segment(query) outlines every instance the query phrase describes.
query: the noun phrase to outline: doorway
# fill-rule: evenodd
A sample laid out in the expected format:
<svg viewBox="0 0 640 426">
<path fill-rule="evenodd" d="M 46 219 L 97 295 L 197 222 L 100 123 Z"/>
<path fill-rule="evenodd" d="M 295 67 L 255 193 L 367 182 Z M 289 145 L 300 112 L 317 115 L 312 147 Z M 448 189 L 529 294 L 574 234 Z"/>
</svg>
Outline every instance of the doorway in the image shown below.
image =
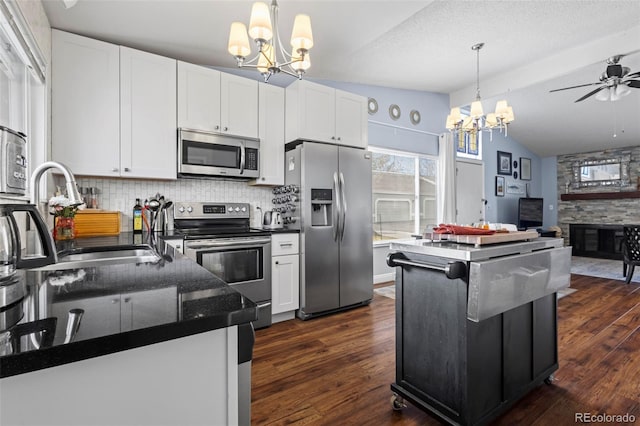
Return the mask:
<svg viewBox="0 0 640 426">
<path fill-rule="evenodd" d="M 456 163 L 456 223 L 462 225 L 470 225 L 485 219 L 484 214 L 485 209 L 484 182 L 484 167 L 483 163 L 474 161 L 464 161 L 458 160 Z"/>
</svg>

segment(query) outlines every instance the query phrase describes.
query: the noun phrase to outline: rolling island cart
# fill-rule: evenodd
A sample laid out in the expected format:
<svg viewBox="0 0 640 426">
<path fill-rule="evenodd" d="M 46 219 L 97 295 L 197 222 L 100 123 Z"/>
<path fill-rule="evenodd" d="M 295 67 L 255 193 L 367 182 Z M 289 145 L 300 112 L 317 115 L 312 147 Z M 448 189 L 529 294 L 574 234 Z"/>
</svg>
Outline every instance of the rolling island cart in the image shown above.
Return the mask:
<svg viewBox="0 0 640 426">
<path fill-rule="evenodd" d="M 536 238 L 531 240 L 495 244 L 474 242 L 465 244 L 449 241 L 418 240 L 407 243 L 393 243 L 386 263 L 396 268 L 396 380 L 391 384 L 393 409 L 405 408 L 405 400 L 440 419 L 451 424 L 472 425 L 487 423 L 502 413 L 536 386 L 552 380 L 552 374 L 558 367 L 557 342 L 556 292 L 570 284 L 571 247 L 563 247 L 563 240 L 554 238 Z"/>
</svg>

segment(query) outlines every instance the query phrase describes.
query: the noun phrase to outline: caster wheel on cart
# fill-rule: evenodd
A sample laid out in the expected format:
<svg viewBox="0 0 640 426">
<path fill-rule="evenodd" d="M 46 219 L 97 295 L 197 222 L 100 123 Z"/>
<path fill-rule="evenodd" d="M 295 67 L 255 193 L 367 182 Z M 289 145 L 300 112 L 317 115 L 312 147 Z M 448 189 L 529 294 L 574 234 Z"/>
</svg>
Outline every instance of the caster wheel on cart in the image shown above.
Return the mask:
<svg viewBox="0 0 640 426">
<path fill-rule="evenodd" d="M 394 411 L 399 411 L 407 407 L 402 397 L 398 396 L 397 394 L 393 394 L 390 400 L 391 405 Z"/>
<path fill-rule="evenodd" d="M 552 374 L 545 379 L 544 378 L 544 383 L 548 385 L 552 385 L 554 380 L 554 375 Z"/>
</svg>

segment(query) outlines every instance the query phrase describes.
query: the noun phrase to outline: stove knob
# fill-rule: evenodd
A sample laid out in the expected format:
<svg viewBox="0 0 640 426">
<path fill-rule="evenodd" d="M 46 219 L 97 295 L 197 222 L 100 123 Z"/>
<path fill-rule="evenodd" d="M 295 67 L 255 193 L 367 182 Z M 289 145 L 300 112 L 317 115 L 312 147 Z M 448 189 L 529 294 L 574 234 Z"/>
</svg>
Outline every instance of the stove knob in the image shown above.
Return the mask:
<svg viewBox="0 0 640 426">
<path fill-rule="evenodd" d="M 236 206 L 235 208 L 235 212 L 239 212 L 240 211 L 240 207 Z"/>
<path fill-rule="evenodd" d="M 184 206 L 180 206 L 178 209 L 178 210 L 180 213 L 184 213 L 185 209 Z"/>
<path fill-rule="evenodd" d="M 193 209 L 190 205 L 188 208 L 187 206 L 187 211 L 188 213 L 192 213 L 193 211 Z"/>
<path fill-rule="evenodd" d="M 229 211 L 227 212 L 233 212 L 233 206 L 228 206 L 227 210 Z"/>
<path fill-rule="evenodd" d="M 247 211 L 246 207 L 242 207 L 241 210 L 242 212 L 246 212 Z"/>
</svg>

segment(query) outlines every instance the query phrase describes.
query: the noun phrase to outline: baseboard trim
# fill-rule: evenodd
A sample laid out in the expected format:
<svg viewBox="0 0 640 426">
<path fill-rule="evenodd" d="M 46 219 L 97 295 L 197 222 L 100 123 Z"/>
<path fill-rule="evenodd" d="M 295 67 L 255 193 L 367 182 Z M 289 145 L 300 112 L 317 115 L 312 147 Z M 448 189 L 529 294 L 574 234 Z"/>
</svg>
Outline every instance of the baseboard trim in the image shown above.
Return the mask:
<svg viewBox="0 0 640 426">
<path fill-rule="evenodd" d="M 375 275 L 373 281 L 374 284 L 377 284 L 390 281 L 394 281 L 395 279 L 395 271 L 392 272 L 383 274 Z"/>
</svg>

